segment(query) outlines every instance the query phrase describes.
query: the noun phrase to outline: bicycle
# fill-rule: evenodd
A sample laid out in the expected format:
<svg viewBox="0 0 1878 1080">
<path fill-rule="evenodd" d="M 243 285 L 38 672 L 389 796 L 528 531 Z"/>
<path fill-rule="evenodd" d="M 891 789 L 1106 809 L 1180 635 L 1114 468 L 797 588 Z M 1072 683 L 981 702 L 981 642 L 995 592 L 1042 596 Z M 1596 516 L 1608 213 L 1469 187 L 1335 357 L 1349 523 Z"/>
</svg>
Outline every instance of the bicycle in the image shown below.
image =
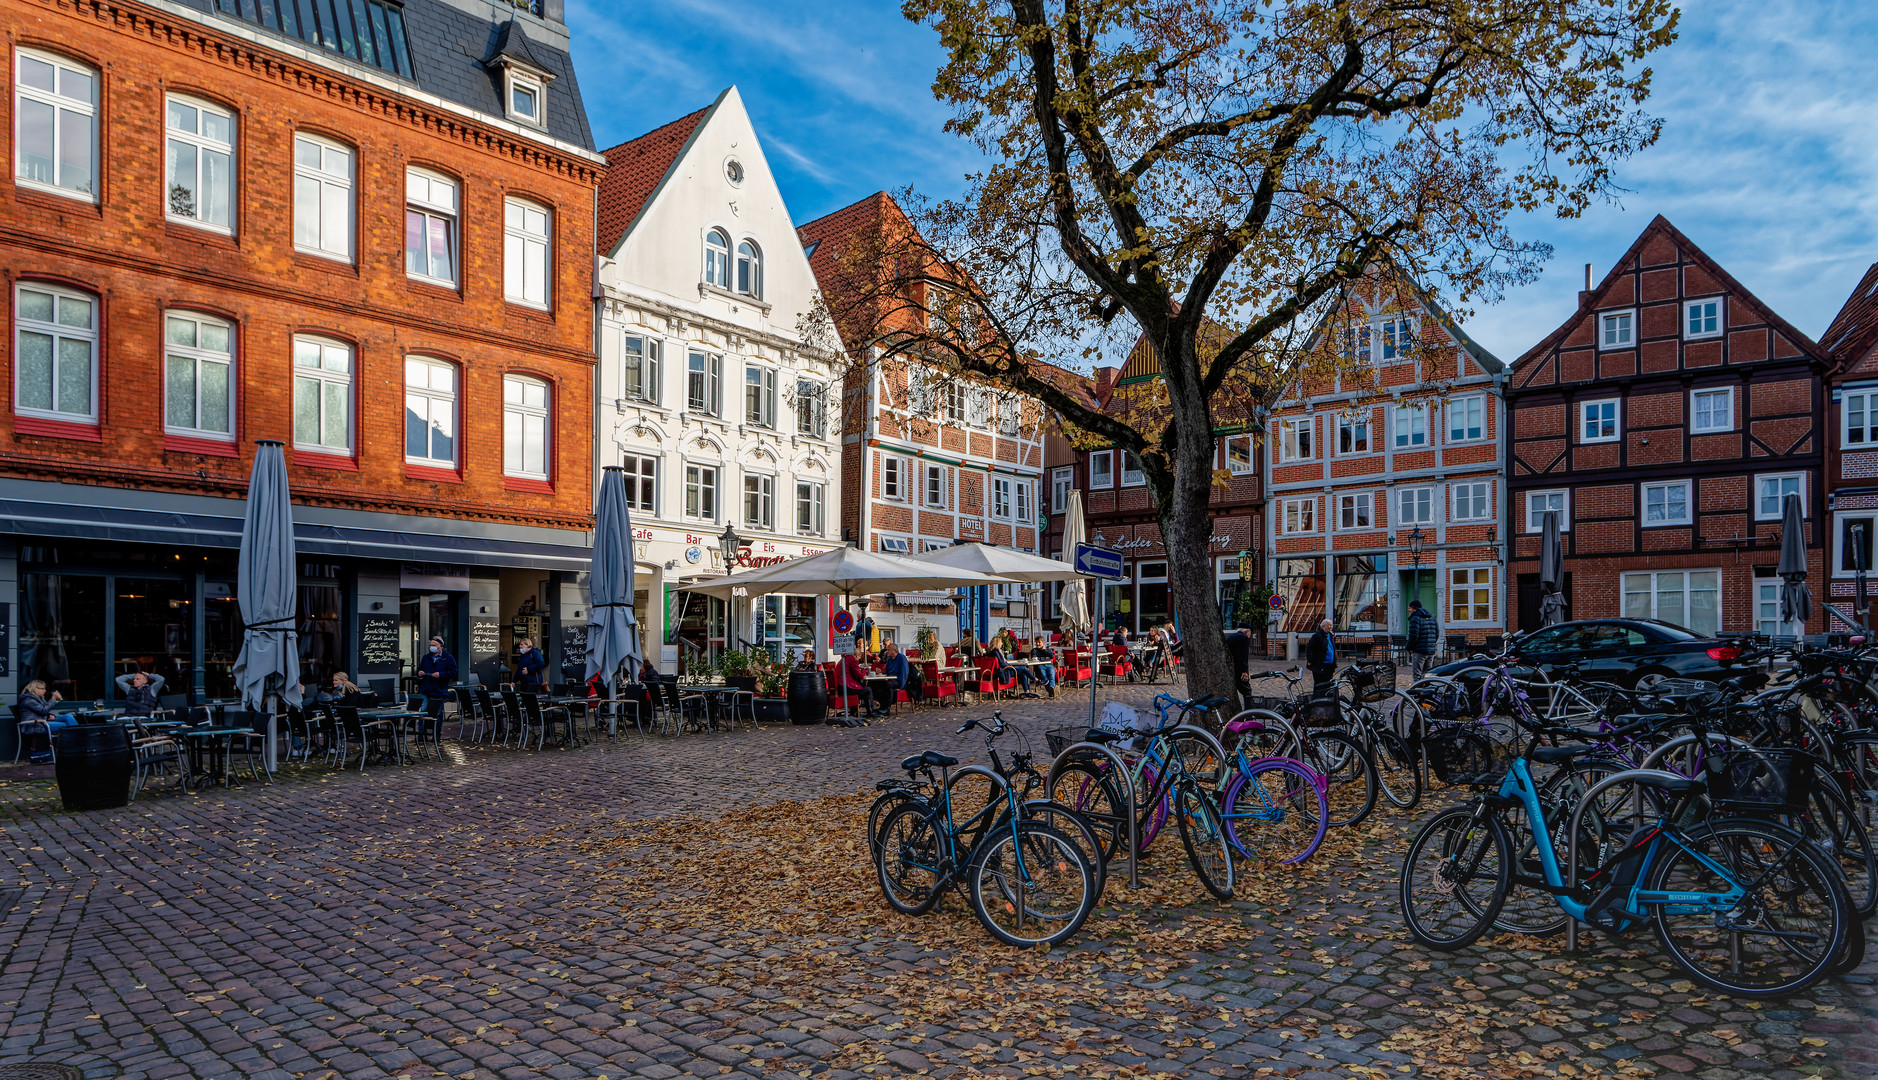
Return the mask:
<svg viewBox="0 0 1878 1080">
<path fill-rule="evenodd" d="M 1258 847 L 1278 866 L 1302 863 L 1317 851 L 1326 835 L 1330 814 L 1326 791 L 1328 784 L 1305 764 L 1293 758 L 1277 756 L 1248 757 L 1243 737 L 1229 753 L 1232 775 L 1221 794 L 1221 815 L 1230 844 L 1245 858 L 1257 858 L 1253 848 Z M 1248 717 L 1227 728 L 1242 733 L 1263 730 L 1262 720 Z M 1239 834 L 1242 825 L 1259 825 L 1257 832 L 1248 831 L 1248 837 L 1260 838 L 1250 842 Z"/>
<path fill-rule="evenodd" d="M 1525 815 L 1543 873 L 1544 887 L 1566 915 L 1617 934 L 1650 922 L 1664 951 L 1697 982 L 1724 993 L 1756 998 L 1778 997 L 1806 988 L 1844 961 L 1852 910 L 1833 863 L 1799 832 L 1753 816 L 1727 817 L 1684 825 L 1680 819 L 1701 795 L 1713 805 L 1752 814 L 1791 806 L 1810 774 L 1776 751 L 1752 750 L 1716 755 L 1705 780 L 1644 769 L 1618 773 L 1598 786 L 1626 782 L 1657 792 L 1667 808 L 1633 829 L 1619 850 L 1586 876 L 1561 861 L 1530 764 L 1565 764 L 1586 751 L 1586 746 L 1536 747 L 1513 757 L 1502 774 L 1490 769 L 1456 780 L 1492 790 L 1435 816 L 1414 839 L 1403 864 L 1398 900 L 1414 940 L 1442 952 L 1469 946 L 1493 926 L 1514 885 L 1506 818 Z M 1604 733 L 1573 731 L 1576 737 L 1597 738 Z"/>
<path fill-rule="evenodd" d="M 875 862 L 878 882 L 889 905 L 903 914 L 922 915 L 930 911 L 948 888 L 961 887 L 974 914 L 991 935 L 1006 944 L 1020 947 L 1059 944 L 1078 930 L 1096 905 L 1096 875 L 1088 857 L 1069 835 L 1026 816 L 1022 799 L 1004 779 L 1007 770 L 991 741 L 1003 730 L 1002 718 L 994 715 L 987 729 L 993 771 L 969 765 L 960 773 L 996 776 L 1002 793 L 960 823 L 955 814 L 951 771 L 959 760 L 931 749 L 901 762 L 910 775 L 919 770 L 939 769 L 940 777 L 930 802 L 904 801 L 889 811 L 880 826 Z M 957 734 L 979 728 L 982 722 L 972 719 Z"/>
<path fill-rule="evenodd" d="M 1324 781 L 1331 817 L 1327 823 L 1332 827 L 1360 824 L 1373 811 L 1379 787 L 1376 763 L 1357 737 L 1340 729 L 1342 710 L 1338 701 L 1305 696 L 1280 698 L 1251 698 L 1254 707 L 1242 711 L 1227 721 L 1226 729 L 1251 740 L 1261 756 L 1291 757 L 1302 762 Z M 1282 678 L 1294 692 L 1302 677 L 1296 670 L 1268 672 L 1253 676 L 1255 680 Z M 1258 719 L 1264 726 L 1255 730 L 1243 724 L 1246 719 Z"/>
</svg>

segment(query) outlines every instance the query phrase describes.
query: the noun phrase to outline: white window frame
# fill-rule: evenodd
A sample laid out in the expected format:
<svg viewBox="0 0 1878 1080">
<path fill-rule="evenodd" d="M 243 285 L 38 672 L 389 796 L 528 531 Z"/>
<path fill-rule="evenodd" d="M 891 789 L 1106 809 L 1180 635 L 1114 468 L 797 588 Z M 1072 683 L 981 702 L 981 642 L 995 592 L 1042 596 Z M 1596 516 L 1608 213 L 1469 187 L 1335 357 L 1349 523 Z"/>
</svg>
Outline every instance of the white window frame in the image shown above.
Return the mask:
<svg viewBox="0 0 1878 1080">
<path fill-rule="evenodd" d="M 746 363 L 743 383 L 744 421 L 770 430 L 776 430 L 778 406 L 777 369 L 763 365 Z M 751 390 L 756 391 L 756 409 L 753 416 L 751 406 Z"/>
<path fill-rule="evenodd" d="M 1430 447 L 1428 424 L 1430 411 L 1425 403 L 1397 404 L 1391 408 L 1391 445 L 1394 450 L 1407 452 Z"/>
<path fill-rule="evenodd" d="M 686 462 L 684 469 L 684 502 L 681 508 L 683 517 L 690 519 L 714 523 L 718 521 L 722 510 L 721 503 L 723 466 L 712 463 L 698 463 Z"/>
<path fill-rule="evenodd" d="M 1367 407 L 1355 413 L 1339 412 L 1336 417 L 1337 437 L 1335 452 L 1338 456 L 1360 456 L 1374 453 L 1376 449 L 1375 433 L 1372 429 L 1373 411 Z M 1359 429 L 1361 436 L 1361 449 L 1356 446 Z M 1351 447 L 1346 450 L 1344 445 L 1347 440 Z"/>
<path fill-rule="evenodd" d="M 745 471 L 743 475 L 743 519 L 748 526 L 766 531 L 774 532 L 775 488 L 776 477 L 771 474 Z M 752 513 L 752 496 L 756 501 L 757 514 Z"/>
<path fill-rule="evenodd" d="M 1785 492 L 1777 490 L 1774 509 L 1770 514 L 1762 510 L 1762 485 L 1770 481 L 1780 484 L 1790 480 L 1795 482 L 1795 489 L 1800 498 L 1803 515 L 1810 512 L 1808 503 L 1807 474 L 1799 472 L 1757 474 L 1754 478 L 1754 520 L 1782 520 Z"/>
<path fill-rule="evenodd" d="M 796 381 L 795 422 L 795 434 L 819 439 L 826 437 L 826 384 L 799 377 Z"/>
<path fill-rule="evenodd" d="M 1445 613 L 1449 625 L 1494 625 L 1493 614 L 1498 604 L 1496 567 L 1490 564 L 1448 565 L 1446 579 L 1443 584 Z M 1464 619 L 1454 617 L 1456 594 L 1464 588 L 1469 594 L 1468 601 L 1469 617 Z M 1477 600 L 1483 593 L 1487 599 L 1488 616 L 1482 619 L 1476 614 Z M 1457 582 L 1457 574 L 1469 575 L 1465 583 Z M 1477 578 L 1482 572 L 1487 576 L 1484 585 Z"/>
<path fill-rule="evenodd" d="M 412 166 L 406 168 L 405 223 L 405 269 L 408 278 L 455 289 L 462 274 L 461 184 L 454 179 L 429 169 Z M 432 242 L 438 229 L 442 231 L 450 264 L 448 276 L 436 273 Z M 420 253 L 410 247 L 410 227 L 414 215 L 422 222 L 421 231 L 424 246 Z M 422 267 L 413 265 L 421 259 Z"/>
<path fill-rule="evenodd" d="M 1089 455 L 1090 469 L 1090 489 L 1108 489 L 1114 487 L 1113 456 L 1114 451 L 1105 450 L 1093 452 Z"/>
<path fill-rule="evenodd" d="M 1701 568 L 1654 571 L 1646 570 L 1626 570 L 1619 575 L 1619 610 L 1625 618 L 1644 617 L 1666 621 L 1695 631 L 1689 624 L 1691 580 L 1696 574 L 1713 574 L 1715 578 L 1715 632 L 1719 633 L 1725 626 L 1725 579 L 1720 567 L 1705 567 Z M 1632 578 L 1649 577 L 1650 613 L 1646 616 L 1631 616 L 1629 602 Z M 1660 580 L 1668 576 L 1680 576 L 1682 588 L 1682 609 L 1678 612 L 1666 612 L 1661 609 Z"/>
<path fill-rule="evenodd" d="M 1277 439 L 1279 462 L 1282 464 L 1315 460 L 1314 443 L 1315 416 L 1282 418 L 1277 421 Z"/>
<path fill-rule="evenodd" d="M 456 470 L 461 456 L 460 405 L 463 373 L 454 363 L 413 353 L 405 358 L 405 395 L 406 399 L 405 462 L 412 465 Z M 434 447 L 437 409 L 442 406 L 451 426 L 446 434 L 450 447 L 450 455 L 448 459 L 412 453 L 409 441 L 409 415 L 413 398 L 425 402 L 424 418 L 428 425 L 425 443 L 427 450 Z M 451 387 L 446 391 L 433 386 L 431 378 L 438 371 L 448 372 Z M 425 372 L 426 379 L 423 385 L 412 385 L 413 370 L 420 368 Z"/>
<path fill-rule="evenodd" d="M 623 470 L 628 507 L 656 516 L 659 510 L 659 479 L 661 460 L 657 455 L 632 454 L 623 454 L 621 464 Z"/>
<path fill-rule="evenodd" d="M 1418 341 L 1418 325 L 1415 319 L 1402 315 L 1391 315 L 1381 319 L 1376 337 L 1377 355 L 1381 364 L 1409 362 L 1414 358 Z"/>
<path fill-rule="evenodd" d="M 1493 517 L 1492 503 L 1493 485 L 1491 481 L 1458 481 L 1450 484 L 1450 520 L 1454 523 L 1484 521 L 1491 521 Z M 1468 489 L 1470 508 L 1479 512 L 1463 516 L 1460 512 L 1460 492 Z"/>
<path fill-rule="evenodd" d="M 100 176 L 99 149 L 99 99 L 102 82 L 101 73 L 89 66 L 55 53 L 22 47 L 15 49 L 13 111 L 14 116 L 15 182 L 22 187 L 94 203 L 99 201 Z M 27 175 L 24 101 L 53 108 L 53 144 L 49 151 L 53 179 L 48 181 L 31 178 Z M 87 186 L 80 188 L 66 187 L 59 182 L 59 172 L 64 146 L 62 116 L 66 114 L 82 116 L 88 119 L 86 152 L 89 165 Z M 27 85 L 24 73 L 26 60 L 54 66 L 54 91 Z M 62 94 L 65 71 L 90 79 L 90 99 L 84 100 Z"/>
<path fill-rule="evenodd" d="M 928 538 L 921 540 L 921 552 L 924 553 L 942 549 L 946 547 L 952 546 L 952 541 L 941 539 L 932 539 Z"/>
<path fill-rule="evenodd" d="M 733 260 L 734 292 L 759 300 L 763 297 L 763 257 L 760 245 L 753 238 L 745 237 L 738 240 L 734 250 Z"/>
<path fill-rule="evenodd" d="M 1313 535 L 1318 533 L 1316 518 L 1318 500 L 1316 496 L 1302 498 L 1281 499 L 1278 510 L 1280 535 L 1290 536 L 1301 535 Z"/>
<path fill-rule="evenodd" d="M 929 508 L 944 509 L 949 508 L 949 479 L 947 467 L 927 462 L 922 469 L 921 484 L 922 505 Z"/>
<path fill-rule="evenodd" d="M 911 552 L 911 542 L 909 537 L 896 535 L 878 534 L 878 549 L 881 553 L 905 556 Z"/>
<path fill-rule="evenodd" d="M 1841 446 L 1845 449 L 1878 447 L 1878 386 L 1867 386 L 1857 389 L 1845 389 L 1840 392 L 1840 418 Z M 1861 421 L 1859 429 L 1863 437 L 1854 439 L 1852 422 L 1854 398 Z"/>
<path fill-rule="evenodd" d="M 1726 296 L 1716 296 L 1684 301 L 1682 307 L 1682 327 L 1684 340 L 1700 340 L 1720 337 L 1726 332 Z M 1710 317 L 1705 309 L 1712 305 L 1714 309 L 1712 329 L 1705 325 L 1698 328 L 1692 326 L 1692 316 L 1706 324 Z"/>
<path fill-rule="evenodd" d="M 1636 347 L 1636 325 L 1637 313 L 1635 308 L 1602 311 L 1598 313 L 1597 347 L 1599 351 L 1632 349 Z M 1613 323 L 1620 319 L 1625 320 L 1621 327 L 1613 327 Z"/>
<path fill-rule="evenodd" d="M 1537 497 L 1559 496 L 1561 504 L 1559 508 L 1560 517 L 1559 522 L 1561 533 L 1570 531 L 1571 519 L 1571 489 L 1543 489 L 1524 492 L 1525 533 L 1541 533 L 1543 529 L 1543 513 L 1549 511 L 1552 507 L 1546 507 L 1535 513 L 1535 501 Z"/>
<path fill-rule="evenodd" d="M 79 424 L 98 424 L 100 323 L 102 311 L 102 298 L 68 288 L 28 280 L 16 284 L 14 298 L 13 402 L 15 415 Z M 29 333 L 50 338 L 50 370 L 52 409 L 21 406 L 21 359 L 25 353 L 20 340 Z M 85 344 L 89 355 L 87 363 L 88 398 L 82 413 L 60 409 L 61 357 L 68 342 Z M 26 292 L 49 295 L 52 302 L 52 320 L 26 319 L 22 311 L 21 294 Z M 87 305 L 87 325 L 82 327 L 64 322 L 62 308 L 67 301 Z"/>
<path fill-rule="evenodd" d="M 1256 449 L 1252 435 L 1237 435 L 1224 438 L 1222 454 L 1225 466 L 1232 475 L 1243 475 L 1253 473 L 1256 468 Z M 1234 452 L 1235 446 L 1243 447 L 1243 458 L 1235 461 Z"/>
<path fill-rule="evenodd" d="M 1051 482 L 1051 514 L 1067 513 L 1069 494 L 1074 488 L 1074 467 L 1058 467 L 1053 470 Z"/>
<path fill-rule="evenodd" d="M 1021 478 L 1014 481 L 1014 522 L 1020 525 L 1035 525 L 1035 516 L 1032 504 L 1033 482 L 1029 479 Z"/>
<path fill-rule="evenodd" d="M 890 501 L 901 502 L 909 501 L 908 487 L 910 480 L 910 471 L 908 459 L 892 454 L 883 454 L 881 458 L 882 464 L 882 498 Z"/>
<path fill-rule="evenodd" d="M 944 418 L 947 423 L 962 425 L 966 423 L 969 412 L 967 397 L 968 392 L 966 386 L 958 380 L 949 380 L 943 384 L 941 395 Z"/>
<path fill-rule="evenodd" d="M 1645 483 L 1640 486 L 1639 501 L 1640 523 L 1642 528 L 1685 526 L 1693 524 L 1695 488 L 1693 480 L 1679 480 Z M 1668 517 L 1670 506 L 1670 491 L 1676 488 L 1682 488 L 1683 515 L 1677 518 Z M 1650 520 L 1650 502 L 1652 494 L 1661 493 L 1665 517 L 1660 520 Z"/>
<path fill-rule="evenodd" d="M 1780 610 L 1779 594 L 1782 581 L 1776 577 L 1757 577 L 1753 579 L 1754 595 L 1755 626 L 1758 633 L 1772 637 L 1780 634 L 1786 622 L 1779 618 Z"/>
<path fill-rule="evenodd" d="M 732 256 L 733 246 L 729 233 L 721 228 L 713 227 L 706 229 L 702 239 L 703 249 L 702 270 L 703 284 L 707 287 L 730 293 L 732 280 Z"/>
<path fill-rule="evenodd" d="M 233 442 L 236 437 L 236 414 L 239 389 L 236 360 L 236 327 L 227 320 L 185 309 L 174 309 L 163 312 L 163 346 L 164 428 L 165 433 L 207 440 Z M 203 426 L 202 386 L 204 365 L 218 365 L 224 368 L 226 395 L 224 429 Z M 171 417 L 173 387 L 170 377 L 176 360 L 188 361 L 192 368 L 193 399 L 190 403 L 194 424 L 173 424 Z M 202 344 L 204 331 L 210 328 L 218 329 L 225 337 L 227 348 L 219 351 Z M 185 345 L 173 341 L 174 323 L 188 324 L 194 344 Z"/>
<path fill-rule="evenodd" d="M 1001 520 L 1010 520 L 1012 515 L 1012 481 L 1009 477 L 990 476 L 991 517 Z"/>
<path fill-rule="evenodd" d="M 1717 433 L 1731 432 L 1736 430 L 1734 419 L 1734 406 L 1735 400 L 1733 387 L 1705 387 L 1691 389 L 1689 401 L 1689 429 L 1692 434 Z M 1698 426 L 1697 411 L 1697 402 L 1700 397 L 1722 395 L 1725 401 L 1725 426 Z"/>
<path fill-rule="evenodd" d="M 1419 526 L 1433 526 L 1435 522 L 1434 488 L 1426 486 L 1413 486 L 1396 488 L 1395 513 L 1392 524 L 1399 528 L 1413 528 Z"/>
<path fill-rule="evenodd" d="M 1867 538 L 1878 536 L 1878 510 L 1857 510 L 1853 511 L 1838 511 L 1833 514 L 1832 530 L 1833 530 L 1831 576 L 1837 578 L 1854 578 L 1858 572 L 1848 564 L 1849 554 L 1845 549 L 1845 540 L 1849 525 L 1861 521 L 1866 523 Z M 1878 570 L 1868 563 L 1866 570 L 1868 577 Z M 1874 544 L 1874 555 L 1878 557 L 1878 544 Z"/>
<path fill-rule="evenodd" d="M 234 234 L 238 205 L 237 188 L 240 164 L 236 154 L 239 120 L 234 112 L 218 104 L 191 96 L 171 94 L 165 96 L 165 213 L 168 220 L 229 235 Z M 210 221 L 200 217 L 200 192 L 206 186 L 204 162 L 205 156 L 219 154 L 226 158 L 223 199 L 227 221 Z M 182 214 L 175 209 L 176 178 L 173 172 L 179 147 L 193 157 L 197 183 L 197 214 Z M 201 117 L 205 114 L 221 118 L 227 122 L 230 134 L 226 142 L 201 132 Z M 197 117 L 197 130 L 191 131 L 172 126 L 174 119 L 171 114 L 175 105 L 194 110 Z"/>
<path fill-rule="evenodd" d="M 551 422 L 552 390 L 546 380 L 518 373 L 505 373 L 503 379 L 504 419 L 504 476 L 547 482 L 551 474 L 553 431 Z M 532 423 L 539 426 L 539 451 L 541 467 L 535 470 L 528 467 Z M 541 391 L 540 405 L 526 400 L 531 387 Z M 635 502 L 634 480 L 628 479 L 629 503 Z M 628 456 L 628 464 L 634 463 L 634 456 Z M 636 477 L 629 470 L 628 477 Z"/>
<path fill-rule="evenodd" d="M 509 302 L 545 310 L 550 307 L 553 270 L 553 211 L 531 199 L 509 196 L 504 198 L 504 296 Z"/>
<path fill-rule="evenodd" d="M 1337 501 L 1336 531 L 1373 531 L 1374 507 L 1374 497 L 1373 492 L 1339 494 Z"/>
<path fill-rule="evenodd" d="M 356 443 L 356 406 L 353 377 L 357 367 L 356 350 L 350 343 L 317 335 L 295 335 L 293 342 L 293 359 L 294 445 L 296 450 L 329 455 L 352 456 Z M 315 387 L 320 440 L 310 442 L 302 439 L 298 419 L 298 404 L 303 382 Z M 333 399 L 331 390 L 339 387 L 339 400 L 343 402 L 345 415 L 345 441 L 342 446 L 323 441 L 329 418 L 327 408 Z M 343 357 L 346 366 L 343 372 L 326 366 L 330 351 Z M 303 366 L 300 362 L 304 351 L 311 348 L 320 366 Z"/>
<path fill-rule="evenodd" d="M 1448 402 L 1446 408 L 1448 419 L 1447 425 L 1448 443 L 1452 445 L 1477 443 L 1485 441 L 1490 437 L 1491 425 L 1491 408 L 1487 394 L 1470 394 L 1457 397 Z M 1468 413 L 1478 408 L 1478 434 L 1466 434 L 1476 426 L 1467 422 L 1473 417 L 1463 416 L 1459 422 L 1461 426 L 1457 427 L 1456 412 Z M 1457 429 L 1461 434 L 1457 436 Z"/>
<path fill-rule="evenodd" d="M 623 399 L 657 405 L 661 395 L 663 340 L 641 332 L 627 330 L 621 336 L 621 395 Z"/>
<path fill-rule="evenodd" d="M 1603 398 L 1577 402 L 1576 415 L 1578 440 L 1581 445 L 1614 442 L 1621 440 L 1623 427 L 1622 398 Z M 1602 429 L 1606 421 L 1601 414 L 1605 405 L 1611 406 L 1610 434 L 1603 434 Z M 1594 436 L 1587 433 L 1588 424 L 1592 423 L 1591 412 L 1595 408 L 1599 413 L 1595 420 L 1601 433 Z"/>
<path fill-rule="evenodd" d="M 799 535 L 820 536 L 825 535 L 825 484 L 799 479 L 796 483 L 796 530 Z M 808 523 L 803 521 L 807 510 Z"/>
<path fill-rule="evenodd" d="M 354 191 L 357 155 L 352 148 L 323 137 L 303 132 L 294 132 L 294 222 L 296 251 L 351 264 L 354 259 L 356 209 Z M 311 184 L 313 221 L 303 221 L 301 193 Z M 303 149 L 317 149 L 320 164 L 312 165 L 302 162 Z M 343 174 L 329 169 L 329 155 L 341 155 L 345 168 Z M 310 243 L 302 237 L 309 224 L 315 237 Z M 343 221 L 335 223 L 328 218 L 343 215 Z M 328 246 L 336 240 L 343 243 L 343 247 Z"/>
<path fill-rule="evenodd" d="M 512 64 L 505 66 L 504 106 L 506 115 L 515 122 L 545 130 L 547 105 L 545 82 L 534 74 L 520 70 Z M 531 116 L 516 106 L 517 90 L 532 93 L 535 105 L 535 115 Z"/>
<path fill-rule="evenodd" d="M 686 349 L 686 401 L 688 409 L 713 417 L 720 417 L 722 408 L 722 378 L 723 358 L 721 354 L 701 349 Z M 697 381 L 703 397 L 693 393 L 693 378 Z M 701 357 L 701 363 L 694 369 L 693 360 Z"/>
<path fill-rule="evenodd" d="M 1117 452 L 1121 455 L 1120 487 L 1136 487 L 1145 486 L 1145 474 L 1140 465 L 1139 460 L 1131 451 L 1124 450 Z"/>
</svg>

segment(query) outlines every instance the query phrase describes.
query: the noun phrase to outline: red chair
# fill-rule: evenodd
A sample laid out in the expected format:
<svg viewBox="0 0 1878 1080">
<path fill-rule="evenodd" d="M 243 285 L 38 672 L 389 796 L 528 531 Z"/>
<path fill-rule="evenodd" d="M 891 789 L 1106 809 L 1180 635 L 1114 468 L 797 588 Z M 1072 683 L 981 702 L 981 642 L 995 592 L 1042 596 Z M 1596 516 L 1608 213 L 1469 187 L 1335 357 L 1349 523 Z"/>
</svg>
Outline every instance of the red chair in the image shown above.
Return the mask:
<svg viewBox="0 0 1878 1080">
<path fill-rule="evenodd" d="M 862 704 L 858 691 L 843 690 L 840 663 L 836 661 L 822 664 L 827 688 L 828 706 L 830 710 L 844 712 L 861 708 Z"/>
<path fill-rule="evenodd" d="M 1089 665 L 1090 655 L 1087 650 L 1065 649 L 1058 652 L 1058 675 L 1059 683 L 1070 684 L 1079 684 L 1092 677 L 1092 671 Z"/>
<path fill-rule="evenodd" d="M 973 674 L 976 685 L 973 688 L 977 693 L 994 697 L 1002 693 L 1015 691 L 1017 684 L 1014 669 L 1004 682 L 998 682 L 998 671 L 996 658 L 990 657 L 978 657 L 975 663 L 976 670 Z"/>
<path fill-rule="evenodd" d="M 924 700 L 932 702 L 939 702 L 948 697 L 956 697 L 959 693 L 959 687 L 949 675 L 941 675 L 938 661 L 926 661 L 923 665 L 923 680 L 921 689 Z"/>
<path fill-rule="evenodd" d="M 1113 681 L 1124 679 L 1132 673 L 1132 664 L 1129 659 L 1126 647 L 1111 643 L 1107 648 L 1107 655 L 1098 674 L 1107 673 Z"/>
</svg>

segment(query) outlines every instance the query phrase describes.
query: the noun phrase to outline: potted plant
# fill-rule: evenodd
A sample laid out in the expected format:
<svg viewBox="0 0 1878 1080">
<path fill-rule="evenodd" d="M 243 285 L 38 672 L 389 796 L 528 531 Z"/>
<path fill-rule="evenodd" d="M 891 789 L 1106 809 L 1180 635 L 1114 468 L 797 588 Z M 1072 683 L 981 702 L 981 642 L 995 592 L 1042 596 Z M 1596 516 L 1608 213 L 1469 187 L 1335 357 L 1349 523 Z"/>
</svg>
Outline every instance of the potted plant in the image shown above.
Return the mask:
<svg viewBox="0 0 1878 1080">
<path fill-rule="evenodd" d="M 786 661 L 777 663 L 766 658 L 755 670 L 756 683 L 754 704 L 756 719 L 760 722 L 783 722 L 789 719 L 788 699 L 785 695 L 787 683 L 792 664 Z"/>
<path fill-rule="evenodd" d="M 755 692 L 756 686 L 755 665 L 767 662 L 767 656 L 759 650 L 727 650 L 722 656 L 719 663 L 719 674 L 726 685 L 742 690 Z"/>
</svg>

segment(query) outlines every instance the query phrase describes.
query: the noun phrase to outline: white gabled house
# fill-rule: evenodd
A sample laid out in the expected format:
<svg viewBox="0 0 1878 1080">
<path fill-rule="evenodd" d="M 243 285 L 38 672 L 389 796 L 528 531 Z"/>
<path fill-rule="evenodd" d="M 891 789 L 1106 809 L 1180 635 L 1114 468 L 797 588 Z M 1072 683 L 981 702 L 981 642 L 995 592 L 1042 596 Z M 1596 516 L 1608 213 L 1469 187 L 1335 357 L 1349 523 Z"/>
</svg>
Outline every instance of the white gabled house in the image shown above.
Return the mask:
<svg viewBox="0 0 1878 1080">
<path fill-rule="evenodd" d="M 673 590 L 686 583 L 725 574 L 719 539 L 729 525 L 743 542 L 732 570 L 809 555 L 841 544 L 839 416 L 842 358 L 804 346 L 799 331 L 814 302 L 816 281 L 739 93 L 731 86 L 710 106 L 610 150 L 598 205 L 596 466 L 624 466 L 632 505 L 640 596 L 636 602 L 649 652 L 670 672 L 681 658 L 747 644 L 824 653 L 831 602 L 820 597 L 776 596 L 727 603 Z"/>
</svg>

